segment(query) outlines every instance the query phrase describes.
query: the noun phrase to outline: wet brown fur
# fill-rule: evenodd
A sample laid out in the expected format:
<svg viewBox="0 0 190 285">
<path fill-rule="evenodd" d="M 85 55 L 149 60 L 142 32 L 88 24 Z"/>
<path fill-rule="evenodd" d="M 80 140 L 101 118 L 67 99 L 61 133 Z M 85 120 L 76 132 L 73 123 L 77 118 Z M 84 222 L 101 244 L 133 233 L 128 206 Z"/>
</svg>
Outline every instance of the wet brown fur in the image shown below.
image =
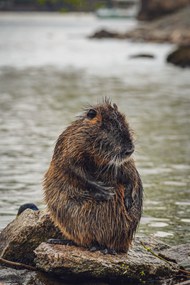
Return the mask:
<svg viewBox="0 0 190 285">
<path fill-rule="evenodd" d="M 91 119 L 87 117 L 88 110 L 78 119 L 71 124 L 60 136 L 57 141 L 52 159 L 44 180 L 44 186 L 45 200 L 53 220 L 61 230 L 64 236 L 73 241 L 78 245 L 90 247 L 96 244 L 109 249 L 113 249 L 119 252 L 127 252 L 140 219 L 142 210 L 142 185 L 141 180 L 135 166 L 134 160 L 130 156 L 120 157 L 121 150 L 133 147 L 133 136 L 125 117 L 118 111 L 116 106 L 106 100 L 103 103 L 92 107 L 97 113 L 96 117 Z M 101 189 L 100 192 L 100 200 L 96 195 L 96 188 L 93 188 L 94 183 L 103 187 L 107 187 L 105 197 L 101 199 Z"/>
</svg>

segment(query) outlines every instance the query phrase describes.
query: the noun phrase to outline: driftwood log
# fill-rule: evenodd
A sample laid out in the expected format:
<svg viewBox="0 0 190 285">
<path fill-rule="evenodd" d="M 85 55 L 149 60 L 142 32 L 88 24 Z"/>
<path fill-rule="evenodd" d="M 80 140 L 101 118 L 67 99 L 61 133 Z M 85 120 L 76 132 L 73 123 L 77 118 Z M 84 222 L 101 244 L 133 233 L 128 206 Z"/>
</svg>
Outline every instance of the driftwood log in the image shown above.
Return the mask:
<svg viewBox="0 0 190 285">
<path fill-rule="evenodd" d="M 190 267 L 190 245 L 188 244 L 172 247 L 165 244 L 152 238 L 136 238 L 134 244 L 128 254 L 105 255 L 99 251 L 95 252 L 91 252 L 84 248 L 74 246 L 56 245 L 49 244 L 45 241 L 51 237 L 58 238 L 62 237 L 59 230 L 53 225 L 47 212 L 43 211 L 38 211 L 26 210 L 3 230 L 0 234 L 0 263 L 4 265 L 16 268 L 26 268 L 30 270 L 38 270 L 55 275 L 68 280 L 94 280 L 117 280 L 117 282 L 122 280 L 136 282 L 131 284 L 137 284 L 145 282 L 151 282 L 148 284 L 157 284 L 156 282 L 162 282 L 158 284 L 176 284 L 178 276 L 183 280 L 188 279 Z M 166 283 L 168 279 L 170 283 Z"/>
<path fill-rule="evenodd" d="M 43 243 L 35 250 L 36 257 L 35 262 L 37 267 L 41 270 L 74 280 L 85 279 L 122 280 L 138 282 L 148 281 L 153 282 L 164 280 L 172 279 L 174 280 L 177 275 L 187 275 L 188 273 L 185 267 L 188 269 L 190 262 L 189 256 L 190 252 L 190 245 L 183 245 L 169 248 L 165 245 L 154 240 L 140 238 L 142 239 L 136 239 L 135 244 L 128 254 L 105 255 L 100 252 L 90 252 L 86 249 L 74 246 L 54 245 Z"/>
</svg>

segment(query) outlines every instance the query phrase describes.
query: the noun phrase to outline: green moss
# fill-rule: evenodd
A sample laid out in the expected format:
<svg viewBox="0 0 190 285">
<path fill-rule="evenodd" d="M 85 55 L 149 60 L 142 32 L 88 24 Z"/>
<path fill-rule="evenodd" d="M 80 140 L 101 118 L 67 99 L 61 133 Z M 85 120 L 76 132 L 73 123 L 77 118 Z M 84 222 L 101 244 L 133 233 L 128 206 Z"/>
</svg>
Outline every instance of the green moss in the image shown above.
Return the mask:
<svg viewBox="0 0 190 285">
<path fill-rule="evenodd" d="M 86 0 L 65 0 L 64 3 L 64 4 L 70 6 L 68 7 L 72 7 L 76 9 L 81 9 L 81 8 L 83 9 L 87 7 L 88 5 L 88 1 Z"/>
<path fill-rule="evenodd" d="M 68 9 L 66 8 L 63 8 L 59 9 L 59 12 L 62 13 L 67 13 L 68 11 Z"/>
<path fill-rule="evenodd" d="M 59 1 L 55 0 L 48 0 L 50 1 L 44 0 L 37 0 L 37 2 L 39 5 L 43 5 L 47 4 L 48 1 L 48 4 L 55 4 Z"/>
<path fill-rule="evenodd" d="M 101 3 L 95 3 L 95 9 L 105 8 L 106 7 L 105 4 Z"/>
<path fill-rule="evenodd" d="M 141 276 L 145 276 L 145 272 L 143 271 L 141 271 L 140 274 Z"/>
<path fill-rule="evenodd" d="M 124 263 L 122 265 L 122 269 L 126 270 L 122 273 L 125 274 L 128 272 L 129 268 L 129 266 Z"/>
</svg>

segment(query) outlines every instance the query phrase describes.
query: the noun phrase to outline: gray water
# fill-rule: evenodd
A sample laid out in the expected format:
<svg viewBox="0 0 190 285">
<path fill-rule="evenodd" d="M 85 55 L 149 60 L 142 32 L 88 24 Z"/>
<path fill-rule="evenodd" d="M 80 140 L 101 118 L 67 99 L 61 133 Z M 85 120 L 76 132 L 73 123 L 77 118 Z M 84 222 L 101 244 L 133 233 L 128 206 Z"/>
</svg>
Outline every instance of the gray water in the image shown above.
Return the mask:
<svg viewBox="0 0 190 285">
<path fill-rule="evenodd" d="M 103 97 L 108 95 L 126 115 L 136 134 L 136 150 L 135 157 L 138 169 L 142 177 L 145 191 L 144 198 L 144 213 L 137 235 L 151 234 L 171 244 L 187 242 L 190 236 L 190 159 L 189 155 L 190 147 L 190 130 L 189 126 L 190 114 L 190 70 L 180 69 L 165 63 L 165 57 L 173 47 L 168 44 L 133 43 L 126 40 L 91 40 L 86 37 L 101 27 L 107 27 L 113 30 L 124 31 L 136 25 L 135 20 L 104 20 L 96 19 L 93 15 L 29 14 L 13 14 L 0 14 L 0 228 L 2 228 L 15 217 L 19 206 L 23 203 L 30 202 L 36 203 L 40 208 L 44 208 L 42 189 L 43 176 L 48 167 L 57 137 L 64 129 L 81 111 L 82 107 L 89 103 L 95 103 Z M 143 52 L 155 54 L 155 59 L 130 59 L 130 55 Z"/>
</svg>

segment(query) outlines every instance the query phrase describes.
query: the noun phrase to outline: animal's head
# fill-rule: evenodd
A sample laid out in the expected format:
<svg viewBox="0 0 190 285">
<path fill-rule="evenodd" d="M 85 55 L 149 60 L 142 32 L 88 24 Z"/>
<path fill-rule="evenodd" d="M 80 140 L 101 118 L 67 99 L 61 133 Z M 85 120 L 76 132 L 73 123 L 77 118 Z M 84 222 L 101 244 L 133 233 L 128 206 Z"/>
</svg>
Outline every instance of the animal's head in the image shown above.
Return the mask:
<svg viewBox="0 0 190 285">
<path fill-rule="evenodd" d="M 124 115 L 120 113 L 116 104 L 111 104 L 109 100 L 105 100 L 102 104 L 100 104 L 91 107 L 86 110 L 81 119 L 81 128 L 85 142 L 84 147 L 89 154 L 90 155 L 97 158 L 100 162 L 102 160 L 106 162 L 115 164 L 119 164 L 126 160 L 134 151 L 134 145 L 132 133 L 129 127 L 129 125 Z"/>
<path fill-rule="evenodd" d="M 116 104 L 112 104 L 109 100 L 105 99 L 103 103 L 87 108 L 80 118 L 72 123 L 63 133 L 58 140 L 56 149 L 57 155 L 60 155 L 58 146 L 64 144 L 63 153 L 64 151 L 64 157 L 69 156 L 73 158 L 80 159 L 81 155 L 92 158 L 100 164 L 112 164 L 119 165 L 129 158 L 134 151 L 134 145 L 132 133 L 128 123 L 124 115 L 120 113 Z"/>
</svg>

